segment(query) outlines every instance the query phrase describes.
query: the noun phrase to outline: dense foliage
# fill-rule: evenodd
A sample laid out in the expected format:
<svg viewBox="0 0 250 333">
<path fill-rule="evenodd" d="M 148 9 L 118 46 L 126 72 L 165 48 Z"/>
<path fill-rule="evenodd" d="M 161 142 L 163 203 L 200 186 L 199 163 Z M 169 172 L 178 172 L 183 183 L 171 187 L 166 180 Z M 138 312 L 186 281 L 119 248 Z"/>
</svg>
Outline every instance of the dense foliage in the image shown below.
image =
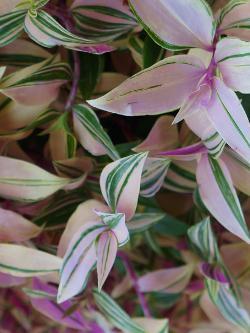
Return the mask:
<svg viewBox="0 0 250 333">
<path fill-rule="evenodd" d="M 0 297 L 0 333 L 117 333 L 250 333 L 250 232 L 250 123 L 250 0 L 211 1 L 192 0 L 0 0 Z"/>
</svg>

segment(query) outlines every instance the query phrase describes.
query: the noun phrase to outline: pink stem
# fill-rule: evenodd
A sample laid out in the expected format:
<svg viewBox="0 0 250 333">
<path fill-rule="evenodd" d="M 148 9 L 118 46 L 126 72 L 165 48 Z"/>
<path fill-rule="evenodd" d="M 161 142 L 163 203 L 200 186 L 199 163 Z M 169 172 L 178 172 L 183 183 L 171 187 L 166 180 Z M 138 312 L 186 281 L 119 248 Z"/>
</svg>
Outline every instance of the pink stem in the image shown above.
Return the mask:
<svg viewBox="0 0 250 333">
<path fill-rule="evenodd" d="M 124 252 L 119 251 L 118 254 L 118 255 L 122 260 L 131 278 L 132 283 L 137 295 L 142 309 L 145 317 L 151 317 L 151 315 L 150 310 L 145 297 L 143 293 L 140 290 L 138 283 L 138 278 L 136 273 L 131 262 L 128 257 Z"/>
</svg>

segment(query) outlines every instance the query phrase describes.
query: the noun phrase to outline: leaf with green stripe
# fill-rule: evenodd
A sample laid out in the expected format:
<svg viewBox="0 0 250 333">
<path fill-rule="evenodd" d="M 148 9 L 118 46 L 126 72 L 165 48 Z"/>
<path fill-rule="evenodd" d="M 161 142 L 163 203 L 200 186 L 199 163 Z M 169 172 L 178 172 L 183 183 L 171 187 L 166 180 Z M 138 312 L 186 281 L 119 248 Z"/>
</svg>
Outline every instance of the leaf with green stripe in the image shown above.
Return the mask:
<svg viewBox="0 0 250 333">
<path fill-rule="evenodd" d="M 231 0 L 225 5 L 220 14 L 219 19 L 219 25 L 218 30 L 220 34 L 225 35 L 233 36 L 243 40 L 250 41 L 250 5 L 249 0 Z"/>
<path fill-rule="evenodd" d="M 229 146 L 245 159 L 246 161 L 250 161 L 250 124 L 247 116 L 243 108 L 239 99 L 233 90 L 230 89 L 222 80 L 215 76 L 213 83 L 214 87 L 211 99 L 209 104 L 209 108 L 206 113 L 208 117 L 215 129 Z"/>
<path fill-rule="evenodd" d="M 188 235 L 191 241 L 194 245 L 203 259 L 208 262 L 211 263 L 215 263 L 220 261 L 221 260 L 217 243 L 216 239 L 211 226 L 210 218 L 208 217 L 207 217 L 199 223 L 191 227 L 188 231 Z"/>
<path fill-rule="evenodd" d="M 112 231 L 106 231 L 101 234 L 97 242 L 97 264 L 98 286 L 98 290 L 100 291 L 108 276 L 112 268 L 115 261 L 118 247 L 118 243 L 117 239 L 115 235 Z"/>
<path fill-rule="evenodd" d="M 82 146 L 87 150 L 94 156 L 98 156 L 106 154 L 110 156 L 111 159 L 115 160 L 119 159 L 119 155 L 116 149 L 108 135 L 102 126 L 98 118 L 95 113 L 92 109 L 85 105 L 81 104 L 82 105 L 76 105 L 73 107 L 74 115 L 74 130 L 77 137 Z"/>
<path fill-rule="evenodd" d="M 249 233 L 239 201 L 235 190 L 232 181 L 229 171 L 223 161 L 218 161 L 204 154 L 199 161 L 197 169 L 197 181 L 201 198 L 207 208 L 214 217 L 228 230 L 240 238 L 248 243 L 250 243 Z"/>
<path fill-rule="evenodd" d="M 118 0 L 111 3 L 104 0 L 98 0 L 90 2 L 85 0 L 75 0 L 72 6 L 72 13 L 76 23 L 76 25 L 80 33 L 86 38 L 98 41 L 108 41 L 113 40 L 126 35 L 138 26 L 127 5 L 125 5 L 122 1 Z"/>
<path fill-rule="evenodd" d="M 132 219 L 128 222 L 127 223 L 128 230 L 129 230 L 131 234 L 136 233 L 140 233 L 147 230 L 165 218 L 165 214 L 163 213 L 158 213 L 156 212 L 152 213 L 148 212 L 150 213 L 136 213 Z"/>
<path fill-rule="evenodd" d="M 174 51 L 178 51 L 194 47 L 203 48 L 207 49 L 211 46 L 215 32 L 215 23 L 211 9 L 207 3 L 203 0 L 190 0 L 185 2 L 181 0 L 156 2 L 149 0 L 130 0 L 131 9 L 138 21 L 153 40 L 162 47 Z M 203 28 L 198 29 L 198 25 Z"/>
<path fill-rule="evenodd" d="M 161 188 L 164 182 L 169 166 L 171 162 L 169 159 L 165 158 L 148 158 L 144 166 L 141 181 L 140 195 L 144 197 L 153 197 Z"/>
<path fill-rule="evenodd" d="M 68 64 L 60 61 L 58 56 L 52 56 L 47 59 L 39 63 L 22 69 L 2 78 L 0 82 L 0 91 L 5 95 L 21 105 L 32 106 L 47 106 L 57 98 L 61 86 L 71 78 L 71 73 Z"/>
<path fill-rule="evenodd" d="M 103 197 L 113 212 L 125 213 L 127 222 L 134 215 L 136 208 L 139 194 L 141 178 L 143 167 L 147 157 L 147 153 L 139 153 L 121 159 L 109 164 L 103 170 L 100 179 L 100 185 Z"/>
<path fill-rule="evenodd" d="M 27 11 L 25 10 L 17 10 L 0 16 L 0 47 L 6 46 L 7 45 L 11 43 L 19 37 L 23 31 L 24 25 L 24 21 Z"/>
<path fill-rule="evenodd" d="M 219 41 L 216 47 L 215 60 L 221 73 L 223 80 L 227 86 L 234 90 L 244 94 L 250 94 L 250 84 L 248 79 L 250 71 L 250 46 L 249 42 L 246 42 L 236 38 L 228 38 L 223 39 Z M 250 13 L 249 18 L 250 20 Z"/>
<path fill-rule="evenodd" d="M 57 298 L 58 303 L 61 303 L 69 299 L 83 291 L 87 283 L 89 275 L 96 265 L 97 261 L 96 247 L 95 242 L 97 238 L 105 229 L 105 225 L 95 222 L 89 222 L 82 226 L 75 234 L 70 242 L 64 257 L 62 266 L 60 272 L 60 282 L 58 291 Z"/>
<path fill-rule="evenodd" d="M 244 329 L 244 332 L 249 332 L 250 328 L 250 317 L 248 312 L 235 298 L 229 288 L 228 284 L 223 284 L 211 279 L 206 279 L 206 287 L 208 291 L 210 298 L 225 319 L 236 326 Z"/>
<path fill-rule="evenodd" d="M 41 200 L 50 196 L 60 189 L 64 189 L 73 184 L 78 180 L 71 180 L 73 179 L 59 177 L 50 173 L 39 167 L 28 162 L 3 156 L 0 156 L 0 197 L 21 201 L 26 201 L 28 202 Z"/>
<path fill-rule="evenodd" d="M 197 185 L 196 182 L 195 173 L 196 165 L 196 161 L 175 161 L 171 163 L 164 182 L 163 187 L 169 190 L 180 193 L 192 193 L 195 189 Z"/>
<path fill-rule="evenodd" d="M 67 30 L 62 26 L 51 16 L 43 10 L 37 10 L 36 16 L 26 15 L 24 28 L 26 32 L 32 40 L 44 47 L 50 48 L 58 45 L 62 45 L 67 48 L 76 50 L 81 51 L 100 54 L 111 51 L 113 48 L 107 45 L 101 44 L 97 44 L 91 40 L 83 38 L 72 33 Z"/>
<path fill-rule="evenodd" d="M 94 289 L 93 292 L 96 304 L 100 310 L 104 315 L 113 325 L 115 327 L 119 329 L 123 332 L 132 333 L 145 333 L 146 331 L 139 325 L 130 318 L 126 312 L 122 310 L 122 309 L 109 295 L 102 291 L 100 292 L 99 293 L 97 289 Z"/>
<path fill-rule="evenodd" d="M 0 272 L 9 274 L 14 276 L 21 277 L 31 277 L 45 275 L 55 272 L 59 272 L 62 263 L 62 259 L 56 256 L 38 250 L 33 248 L 29 248 L 24 246 L 11 244 L 0 244 Z"/>
</svg>

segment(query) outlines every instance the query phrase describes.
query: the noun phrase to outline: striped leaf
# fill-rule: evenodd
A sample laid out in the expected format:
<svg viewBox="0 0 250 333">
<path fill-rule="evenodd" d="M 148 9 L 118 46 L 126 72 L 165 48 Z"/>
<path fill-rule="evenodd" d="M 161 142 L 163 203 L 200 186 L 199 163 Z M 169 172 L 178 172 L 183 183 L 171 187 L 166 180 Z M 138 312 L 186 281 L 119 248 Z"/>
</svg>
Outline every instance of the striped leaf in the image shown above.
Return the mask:
<svg viewBox="0 0 250 333">
<path fill-rule="evenodd" d="M 82 226 L 74 235 L 68 246 L 67 250 L 63 259 L 63 263 L 60 272 L 60 282 L 57 297 L 57 302 L 61 303 L 67 300 L 80 293 L 85 287 L 87 283 L 89 275 L 96 265 L 97 261 L 96 248 L 95 241 L 98 236 L 105 230 L 105 226 L 96 222 L 89 222 Z"/>
<path fill-rule="evenodd" d="M 58 272 L 60 268 L 62 263 L 61 259 L 53 255 L 31 248 L 25 247 L 20 245 L 6 244 L 0 244 L 0 271 L 14 276 L 21 277 L 31 277 L 45 275 L 54 272 Z"/>
<path fill-rule="evenodd" d="M 139 194 L 141 177 L 144 164 L 147 157 L 147 153 L 139 153 L 123 158 L 108 165 L 103 169 L 100 179 L 100 183 L 102 194 L 105 200 L 113 212 L 124 213 L 127 221 L 133 216 L 136 208 Z"/>
<path fill-rule="evenodd" d="M 243 308 L 242 305 L 237 302 L 230 290 L 227 284 L 222 284 L 214 280 L 210 279 L 206 279 L 206 287 L 208 291 L 210 298 L 215 305 L 226 320 L 235 325 L 242 328 L 248 333 L 250 329 L 250 318 L 249 314 L 246 309 Z"/>
<path fill-rule="evenodd" d="M 72 13 L 79 31 L 84 37 L 92 40 L 101 41 L 108 41 L 116 39 L 123 36 L 127 34 L 137 27 L 137 24 L 127 5 L 124 5 L 123 0 L 110 0 L 112 1 L 102 0 L 91 1 L 85 0 L 76 0 L 72 6 Z"/>
<path fill-rule="evenodd" d="M 98 290 L 100 291 L 108 276 L 112 268 L 115 261 L 118 247 L 118 243 L 117 239 L 115 235 L 112 231 L 106 231 L 101 234 L 97 242 L 97 264 L 98 286 Z"/>
<path fill-rule="evenodd" d="M 0 197 L 21 201 L 37 201 L 48 197 L 60 189 L 66 188 L 72 186 L 80 180 L 78 179 L 72 179 L 59 177 L 52 174 L 31 163 L 20 160 L 2 156 L 0 156 Z"/>
<path fill-rule="evenodd" d="M 110 112 L 130 116 L 155 115 L 173 111 L 181 107 L 186 100 L 196 88 L 198 83 L 204 74 L 205 70 L 205 66 L 198 57 L 189 55 L 176 55 L 178 56 L 169 57 L 142 71 L 132 76 L 114 89 L 103 96 L 94 100 L 87 101 L 92 106 Z"/>
<path fill-rule="evenodd" d="M 208 150 L 209 154 L 215 158 L 217 158 L 221 155 L 223 151 L 225 146 L 225 142 L 219 134 L 215 129 L 212 123 L 209 119 L 205 110 L 201 109 L 199 111 L 192 115 L 186 118 L 185 121 L 188 126 L 197 136 L 201 138 L 203 143 L 206 147 Z"/>
<path fill-rule="evenodd" d="M 58 45 L 62 45 L 67 48 L 82 51 L 93 53 L 101 54 L 112 50 L 113 48 L 102 44 L 96 45 L 91 40 L 80 37 L 70 32 L 60 25 L 56 20 L 43 10 L 38 10 L 36 16 L 26 15 L 24 28 L 29 37 L 36 42 L 42 46 L 50 48 Z"/>
<path fill-rule="evenodd" d="M 98 118 L 93 110 L 87 106 L 82 104 L 83 105 L 76 105 L 73 107 L 74 115 L 74 130 L 79 141 L 83 147 L 87 150 L 93 155 L 97 156 L 107 154 L 114 160 L 119 159 L 119 155 L 111 140 L 108 135 L 103 128 Z"/>
<path fill-rule="evenodd" d="M 229 148 L 226 148 L 222 156 L 222 160 L 224 161 L 227 166 L 229 170 L 234 184 L 236 188 L 240 191 L 244 193 L 248 196 L 250 195 L 250 163 L 249 163 L 243 159 L 236 153 Z"/>
<path fill-rule="evenodd" d="M 224 227 L 234 234 L 248 243 L 250 242 L 249 232 L 242 212 L 241 207 L 228 170 L 226 166 L 222 161 L 218 161 L 204 154 L 201 158 L 198 164 L 196 176 L 197 176 L 197 182 L 199 186 L 199 191 L 202 200 L 209 211 Z"/>
<path fill-rule="evenodd" d="M 163 187 L 169 190 L 180 193 L 192 193 L 196 187 L 197 186 L 196 181 L 195 175 L 196 163 L 195 161 L 175 161 L 171 163 L 164 182 Z"/>
<path fill-rule="evenodd" d="M 23 105 L 30 106 L 37 106 L 41 105 L 46 107 L 57 98 L 60 86 L 69 80 L 71 76 L 68 64 L 60 62 L 57 57 L 53 56 L 40 63 L 30 66 L 15 72 L 3 78 L 0 82 L 0 91 L 6 96 Z"/>
<path fill-rule="evenodd" d="M 129 317 L 127 313 L 122 310 L 122 309 L 109 295 L 102 291 L 100 292 L 99 293 L 97 289 L 94 289 L 93 291 L 96 304 L 100 310 L 111 323 L 117 328 L 124 332 L 133 333 L 146 333 L 146 332 L 142 327 L 137 324 Z"/>
<path fill-rule="evenodd" d="M 215 25 L 212 12 L 205 0 L 189 0 L 184 2 L 180 0 L 174 1 L 153 2 L 149 0 L 130 0 L 131 8 L 134 14 L 139 22 L 154 41 L 162 47 L 173 51 L 177 51 L 195 47 L 207 49 L 207 48 L 211 47 L 215 31 Z"/>
<path fill-rule="evenodd" d="M 9 44 L 18 38 L 21 34 L 23 30 L 24 26 L 24 21 L 27 11 L 25 10 L 17 10 L 5 14 L 0 16 L 0 47 L 2 47 Z"/>
<path fill-rule="evenodd" d="M 18 67 L 23 67 L 32 65 L 43 61 L 52 55 L 41 47 L 28 40 L 22 39 L 20 38 L 11 43 L 11 44 L 1 48 L 0 59 L 0 65 L 6 65 Z"/>
<path fill-rule="evenodd" d="M 70 242 L 74 236 L 78 231 L 82 227 L 91 221 L 101 224 L 100 217 L 96 214 L 96 210 L 104 212 L 108 210 L 108 207 L 103 203 L 99 201 L 92 199 L 87 201 L 86 198 L 82 198 L 81 202 L 72 213 L 70 217 L 67 222 L 66 227 L 60 239 L 58 246 L 58 250 L 57 252 L 60 257 L 64 256 L 69 246 Z M 63 200 L 62 203 L 60 202 L 63 206 Z"/>
<path fill-rule="evenodd" d="M 150 292 L 155 292 L 160 291 L 168 293 L 179 293 L 183 291 L 189 282 L 192 275 L 193 269 L 191 265 L 182 266 L 175 268 L 171 268 L 154 271 L 146 274 L 142 276 L 138 279 L 138 284 L 141 291 L 145 293 Z"/>
<path fill-rule="evenodd" d="M 207 116 L 213 125 L 215 129 L 229 146 L 242 156 L 243 159 L 250 161 L 250 124 L 246 114 L 237 96 L 234 91 L 229 88 L 225 85 L 221 79 L 214 77 L 214 87 L 210 103 L 207 112 Z"/>
<path fill-rule="evenodd" d="M 119 247 L 120 247 L 126 244 L 129 240 L 129 233 L 126 225 L 125 216 L 123 213 L 112 214 L 95 210 L 95 212 L 101 219 L 104 225 L 106 225 L 115 235 L 117 239 Z"/>
<path fill-rule="evenodd" d="M 128 222 L 127 223 L 127 227 L 129 231 L 131 234 L 136 233 L 140 233 L 147 230 L 162 220 L 165 216 L 165 214 L 163 213 L 136 213 L 132 219 Z"/>
<path fill-rule="evenodd" d="M 210 218 L 208 217 L 207 217 L 199 223 L 191 227 L 188 231 L 188 235 L 191 241 L 195 246 L 202 258 L 206 261 L 210 263 L 215 263 L 221 261 L 220 256 L 218 248 L 216 239 L 211 226 Z"/>
<path fill-rule="evenodd" d="M 148 158 L 144 166 L 144 167 L 141 180 L 140 195 L 144 197 L 153 197 L 161 188 L 164 182 L 169 166 L 171 162 L 169 159 L 165 158 Z"/>
<path fill-rule="evenodd" d="M 233 36 L 245 40 L 250 41 L 250 30 L 249 32 L 250 24 L 250 15 L 249 13 L 250 9 L 250 5 L 249 0 L 230 0 L 222 10 L 220 14 L 219 21 L 220 25 L 219 26 L 219 30 L 220 34 Z"/>
</svg>

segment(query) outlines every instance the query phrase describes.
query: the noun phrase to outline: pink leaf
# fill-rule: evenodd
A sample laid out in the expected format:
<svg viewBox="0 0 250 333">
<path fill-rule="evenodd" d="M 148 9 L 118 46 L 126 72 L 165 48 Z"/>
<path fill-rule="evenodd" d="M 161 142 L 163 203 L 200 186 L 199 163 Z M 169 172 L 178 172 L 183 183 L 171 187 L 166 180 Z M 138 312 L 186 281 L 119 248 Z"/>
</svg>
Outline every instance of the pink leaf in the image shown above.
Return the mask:
<svg viewBox="0 0 250 333">
<path fill-rule="evenodd" d="M 42 229 L 20 215 L 14 212 L 0 208 L 0 242 L 22 242 L 30 239 L 37 236 L 40 233 Z"/>
<path fill-rule="evenodd" d="M 187 1 L 177 0 L 173 1 L 169 0 L 160 1 L 142 0 L 129 0 L 144 27 L 157 42 L 162 46 L 171 50 L 194 47 L 209 49 L 211 46 L 215 31 L 214 27 L 212 11 L 205 1 L 201 0 L 185 0 Z"/>
<path fill-rule="evenodd" d="M 65 229 L 61 237 L 58 247 L 58 256 L 63 257 L 71 240 L 78 230 L 85 225 L 90 221 L 96 222 L 100 222 L 100 218 L 96 214 L 94 210 L 99 210 L 103 212 L 108 211 L 108 207 L 102 203 L 96 200 L 88 200 L 83 203 L 79 205 L 68 221 Z"/>
<path fill-rule="evenodd" d="M 221 161 L 217 161 L 212 158 L 209 158 L 205 153 L 199 161 L 196 174 L 201 198 L 207 208 L 216 219 L 228 230 L 248 243 L 250 243 L 249 232 L 246 225 L 239 201 L 228 170 L 225 164 Z"/>
<path fill-rule="evenodd" d="M 250 162 L 250 125 L 248 119 L 242 106 L 236 94 L 230 89 L 218 78 L 214 78 L 214 86 L 213 93 L 210 104 L 207 111 L 207 115 L 210 120 L 215 128 L 228 145 L 233 149 L 246 160 Z"/>
<path fill-rule="evenodd" d="M 113 232 L 112 231 L 109 231 L 102 233 L 97 243 L 97 263 L 98 285 L 98 289 L 101 290 L 103 285 L 105 282 L 112 268 L 116 258 L 117 250 L 118 246 L 117 239 Z"/>
<path fill-rule="evenodd" d="M 174 118 L 171 116 L 162 116 L 156 121 L 147 138 L 139 145 L 132 149 L 136 152 L 148 151 L 153 155 L 158 153 L 162 151 L 168 150 L 177 146 L 179 142 L 177 126 L 171 126 Z"/>
<path fill-rule="evenodd" d="M 139 153 L 121 159 L 107 165 L 103 170 L 101 174 L 100 181 L 100 185 L 103 196 L 109 206 L 113 212 L 124 213 L 127 221 L 132 218 L 135 212 L 137 204 L 139 194 L 141 177 L 143 169 L 144 164 L 147 157 L 147 153 Z"/>
<path fill-rule="evenodd" d="M 119 86 L 104 96 L 95 100 L 88 101 L 89 105 L 111 112 L 131 116 L 151 115 L 169 112 L 180 108 L 184 102 L 195 89 L 206 68 L 199 58 L 187 55 L 179 55 L 167 58 L 140 72 L 128 79 Z"/>
<path fill-rule="evenodd" d="M 250 94 L 250 84 L 249 80 L 250 72 L 250 42 L 245 42 L 235 38 L 224 38 L 216 45 L 215 59 L 218 63 L 218 67 L 222 75 L 223 80 L 227 86 L 236 91 L 246 94 Z"/>
</svg>

